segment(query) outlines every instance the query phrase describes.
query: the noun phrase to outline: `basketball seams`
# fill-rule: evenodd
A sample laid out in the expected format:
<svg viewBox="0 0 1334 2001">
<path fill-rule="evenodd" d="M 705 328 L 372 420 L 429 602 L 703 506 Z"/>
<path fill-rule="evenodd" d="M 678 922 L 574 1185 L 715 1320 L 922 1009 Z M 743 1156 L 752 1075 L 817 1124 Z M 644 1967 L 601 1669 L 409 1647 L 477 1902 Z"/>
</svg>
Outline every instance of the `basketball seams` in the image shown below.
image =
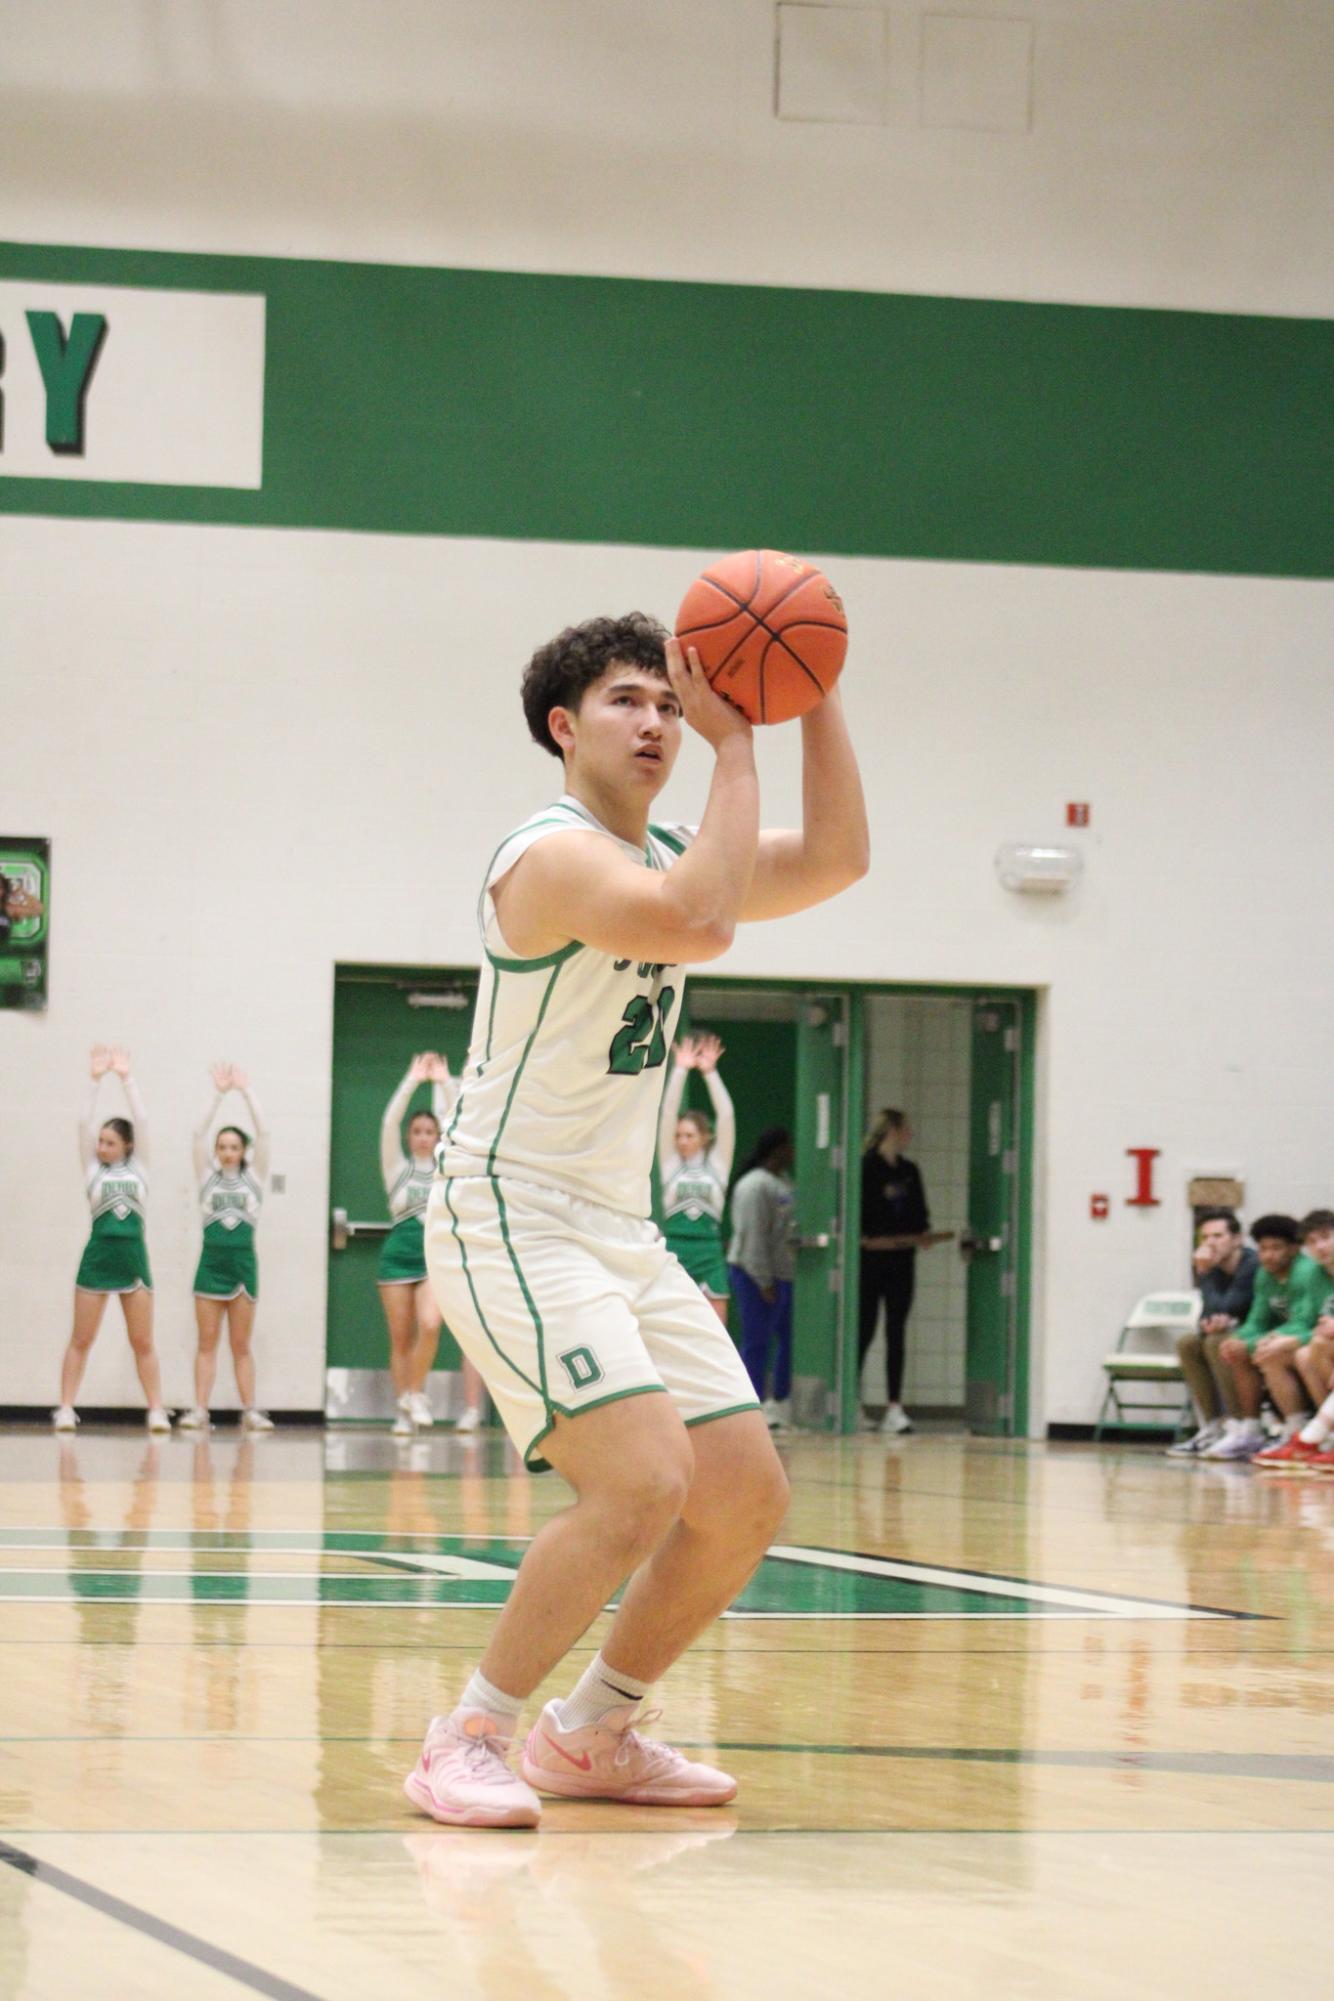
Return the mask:
<svg viewBox="0 0 1334 2001">
<path fill-rule="evenodd" d="M 836 682 L 842 662 L 841 653 L 827 681 L 821 675 L 822 662 L 813 667 L 796 649 L 795 637 L 802 630 L 847 641 L 846 618 L 813 615 L 824 608 L 817 600 L 812 615 L 794 617 L 780 629 L 774 623 L 779 613 L 812 584 L 820 585 L 836 607 L 838 603 L 819 567 L 807 563 L 802 573 L 784 585 L 762 611 L 756 610 L 768 573 L 767 557 L 775 552 L 752 551 L 753 577 L 734 582 L 712 570 L 704 572 L 691 591 L 706 599 L 699 611 L 712 613 L 719 600 L 733 607 L 722 617 L 700 617 L 687 626 L 678 626 L 677 637 L 689 645 L 695 635 L 712 635 L 715 648 L 730 624 L 739 623 L 744 628 L 719 660 L 705 663 L 708 683 L 716 689 L 720 680 L 731 673 L 735 690 L 741 686 L 738 674 L 750 681 L 750 694 L 737 704 L 749 713 L 748 702 L 759 710 L 754 719 L 763 725 L 769 721 L 768 678 L 770 670 L 786 675 L 794 666 L 808 685 L 822 698 Z M 719 567 L 735 572 L 736 558 Z M 778 661 L 771 659 L 774 646 L 782 649 Z M 752 648 L 752 635 L 760 644 Z"/>
<path fill-rule="evenodd" d="M 769 653 L 775 645 L 781 647 L 791 660 L 812 683 L 819 689 L 822 696 L 828 692 L 826 685 L 815 672 L 785 641 L 781 635 L 772 635 L 764 650 L 761 663 L 761 687 L 763 691 L 763 676 L 768 660 Z"/>
<path fill-rule="evenodd" d="M 727 624 L 740 613 L 746 612 L 756 627 L 768 635 L 770 640 L 782 641 L 782 632 L 774 630 L 768 623 L 770 616 L 799 589 L 820 574 L 812 569 L 806 576 L 801 577 L 768 606 L 763 614 L 751 610 L 754 598 L 744 603 L 710 573 L 703 580 L 721 594 L 729 597 L 737 609 L 726 618 L 708 624 L 696 623 L 677 635 L 684 641 L 688 641 L 692 633 L 716 629 Z M 800 626 L 846 633 L 846 624 L 837 620 L 803 618 L 788 629 L 795 630 Z M 737 651 L 735 645 L 709 678 L 711 684 Z M 736 644 L 743 645 L 748 632 Z M 784 647 L 791 654 L 791 647 Z"/>
</svg>

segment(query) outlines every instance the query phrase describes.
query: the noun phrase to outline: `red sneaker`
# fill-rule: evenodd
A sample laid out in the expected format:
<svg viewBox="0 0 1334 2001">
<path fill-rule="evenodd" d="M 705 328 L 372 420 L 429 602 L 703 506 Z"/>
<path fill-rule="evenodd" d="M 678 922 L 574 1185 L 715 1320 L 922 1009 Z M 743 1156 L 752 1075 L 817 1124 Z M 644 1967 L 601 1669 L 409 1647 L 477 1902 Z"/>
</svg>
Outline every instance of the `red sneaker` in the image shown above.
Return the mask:
<svg viewBox="0 0 1334 2001">
<path fill-rule="evenodd" d="M 1269 1447 L 1255 1456 L 1251 1463 L 1258 1468 L 1289 1472 L 1310 1470 L 1311 1462 L 1323 1456 L 1321 1447 L 1304 1441 L 1298 1431 L 1286 1440 Z"/>
<path fill-rule="evenodd" d="M 1308 1463 L 1311 1471 L 1323 1474 L 1334 1474 L 1334 1449 L 1327 1443 L 1323 1447 L 1318 1448 L 1314 1459 Z"/>
</svg>

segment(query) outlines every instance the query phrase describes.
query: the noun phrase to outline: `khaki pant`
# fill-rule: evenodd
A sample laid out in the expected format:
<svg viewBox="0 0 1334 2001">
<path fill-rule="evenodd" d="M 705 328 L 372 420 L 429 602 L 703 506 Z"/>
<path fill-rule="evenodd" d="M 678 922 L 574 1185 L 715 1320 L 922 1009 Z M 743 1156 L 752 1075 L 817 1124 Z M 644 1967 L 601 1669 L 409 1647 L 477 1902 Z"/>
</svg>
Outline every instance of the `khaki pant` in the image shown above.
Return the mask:
<svg viewBox="0 0 1334 2001">
<path fill-rule="evenodd" d="M 1238 1418 L 1240 1411 L 1231 1371 L 1220 1359 L 1220 1348 L 1231 1335 L 1188 1333 L 1178 1337 L 1177 1350 L 1183 1375 L 1197 1407 L 1202 1425 L 1217 1421 L 1223 1416 Z"/>
</svg>

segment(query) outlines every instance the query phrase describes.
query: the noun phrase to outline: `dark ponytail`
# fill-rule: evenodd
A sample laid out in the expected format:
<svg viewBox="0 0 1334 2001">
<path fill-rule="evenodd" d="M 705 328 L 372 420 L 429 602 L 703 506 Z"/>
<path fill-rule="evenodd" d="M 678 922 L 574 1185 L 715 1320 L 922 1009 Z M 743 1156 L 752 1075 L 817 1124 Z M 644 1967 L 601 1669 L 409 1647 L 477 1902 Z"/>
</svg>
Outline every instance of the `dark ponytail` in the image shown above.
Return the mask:
<svg viewBox="0 0 1334 2001">
<path fill-rule="evenodd" d="M 744 1162 L 737 1168 L 733 1180 L 733 1188 L 743 1176 L 766 1164 L 779 1149 L 791 1144 L 791 1132 L 786 1126 L 773 1126 L 762 1131 Z"/>
</svg>

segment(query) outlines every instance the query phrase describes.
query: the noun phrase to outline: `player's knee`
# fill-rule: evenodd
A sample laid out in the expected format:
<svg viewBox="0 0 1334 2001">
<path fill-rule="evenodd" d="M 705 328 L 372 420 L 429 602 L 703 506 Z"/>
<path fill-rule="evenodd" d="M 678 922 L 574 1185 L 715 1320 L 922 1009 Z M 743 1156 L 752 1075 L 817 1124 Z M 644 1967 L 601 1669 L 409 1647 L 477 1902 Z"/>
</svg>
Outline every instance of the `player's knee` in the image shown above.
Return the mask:
<svg viewBox="0 0 1334 2001">
<path fill-rule="evenodd" d="M 737 1539 L 762 1550 L 771 1542 L 786 1516 L 790 1499 L 790 1484 L 786 1473 L 775 1452 L 755 1466 L 728 1496 L 727 1520 L 735 1530 Z"/>
<path fill-rule="evenodd" d="M 127 1330 L 129 1343 L 133 1353 L 138 1357 L 144 1357 L 152 1353 L 153 1347 L 153 1337 L 151 1329 Z"/>
<path fill-rule="evenodd" d="M 249 1332 L 242 1334 L 233 1332 L 229 1335 L 231 1354 L 235 1360 L 243 1360 L 249 1357 L 251 1350 L 251 1336 Z"/>
<path fill-rule="evenodd" d="M 632 1561 L 639 1562 L 659 1546 L 683 1511 L 689 1491 L 691 1469 L 685 1454 L 664 1452 L 642 1461 L 622 1484 L 612 1506 L 618 1528 Z"/>
</svg>

